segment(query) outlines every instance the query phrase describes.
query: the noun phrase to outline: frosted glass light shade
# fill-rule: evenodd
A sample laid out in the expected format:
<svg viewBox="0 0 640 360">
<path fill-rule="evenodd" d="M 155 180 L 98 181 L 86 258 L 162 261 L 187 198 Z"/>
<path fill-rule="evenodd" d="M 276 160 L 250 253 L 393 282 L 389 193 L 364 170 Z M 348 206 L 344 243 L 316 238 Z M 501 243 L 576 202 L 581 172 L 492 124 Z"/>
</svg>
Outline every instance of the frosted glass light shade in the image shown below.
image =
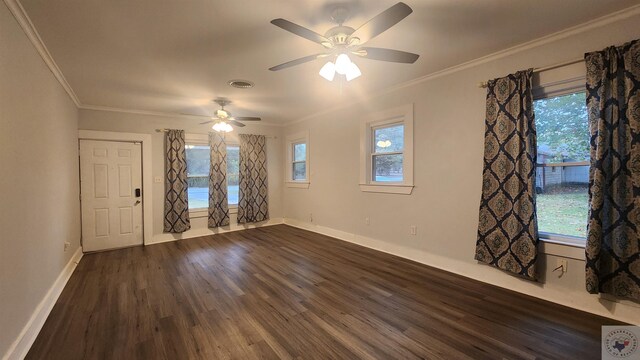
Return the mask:
<svg viewBox="0 0 640 360">
<path fill-rule="evenodd" d="M 319 75 L 326 79 L 326 80 L 331 81 L 333 80 L 336 72 L 334 63 L 329 61 L 320 69 Z"/>
<path fill-rule="evenodd" d="M 345 75 L 349 69 L 351 62 L 350 58 L 345 54 L 343 53 L 338 56 L 336 60 L 335 66 L 335 70 L 338 74 Z"/>
<path fill-rule="evenodd" d="M 356 64 L 351 62 L 348 67 L 345 75 L 347 81 L 350 81 L 362 75 L 360 70 Z"/>
</svg>

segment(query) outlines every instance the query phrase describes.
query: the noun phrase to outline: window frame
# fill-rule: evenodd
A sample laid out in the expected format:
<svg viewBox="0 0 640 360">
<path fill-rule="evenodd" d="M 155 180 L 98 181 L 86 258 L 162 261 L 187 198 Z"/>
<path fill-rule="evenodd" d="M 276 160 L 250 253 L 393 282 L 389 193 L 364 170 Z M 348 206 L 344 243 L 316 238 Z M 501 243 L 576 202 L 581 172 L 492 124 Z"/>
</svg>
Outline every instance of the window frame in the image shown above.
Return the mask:
<svg viewBox="0 0 640 360">
<path fill-rule="evenodd" d="M 189 145 L 204 146 L 209 147 L 208 134 L 185 134 L 185 146 Z M 208 208 L 201 208 L 193 209 L 189 208 L 189 214 L 190 218 L 204 218 L 208 217 Z M 231 146 L 236 147 L 240 147 L 238 142 L 229 141 L 225 138 L 225 143 L 227 147 Z M 229 213 L 232 214 L 237 214 L 237 204 L 234 205 L 228 205 Z M 228 182 L 227 187 L 228 189 Z"/>
<path fill-rule="evenodd" d="M 310 161 L 309 154 L 310 152 L 309 131 L 303 131 L 286 136 L 286 158 L 285 181 L 285 187 L 307 189 L 310 185 Z M 303 162 L 306 164 L 305 169 L 305 179 L 295 180 L 293 177 L 293 167 L 295 163 L 301 163 Z M 295 161 L 294 150 L 295 145 L 304 144 L 305 144 L 305 157 L 304 161 Z"/>
<path fill-rule="evenodd" d="M 579 93 L 586 92 L 584 86 L 585 76 L 579 76 L 558 81 L 550 82 L 545 85 L 539 85 L 540 82 L 545 80 L 539 75 L 534 77 L 533 101 L 541 100 Z M 585 248 L 587 238 L 583 237 L 547 232 L 538 230 L 538 236 L 539 240 L 544 242 L 580 248 Z M 570 167 L 585 166 L 591 166 L 590 161 L 580 162 L 554 163 L 553 167 L 564 166 Z M 540 165 L 536 162 L 535 165 L 537 169 Z M 536 202 L 536 215 L 538 211 Z"/>
<path fill-rule="evenodd" d="M 361 120 L 360 133 L 360 190 L 364 192 L 372 192 L 411 195 L 414 186 L 413 179 L 413 130 L 414 110 L 413 103 L 390 109 L 369 114 Z M 403 181 L 399 182 L 387 182 L 375 181 L 373 173 L 374 166 L 373 164 L 374 156 L 379 155 L 391 155 L 397 153 L 403 154 Z M 403 131 L 403 150 L 400 152 L 394 152 L 378 153 L 374 152 L 375 146 L 373 137 L 377 129 L 395 126 L 400 124 L 404 126 Z"/>
</svg>

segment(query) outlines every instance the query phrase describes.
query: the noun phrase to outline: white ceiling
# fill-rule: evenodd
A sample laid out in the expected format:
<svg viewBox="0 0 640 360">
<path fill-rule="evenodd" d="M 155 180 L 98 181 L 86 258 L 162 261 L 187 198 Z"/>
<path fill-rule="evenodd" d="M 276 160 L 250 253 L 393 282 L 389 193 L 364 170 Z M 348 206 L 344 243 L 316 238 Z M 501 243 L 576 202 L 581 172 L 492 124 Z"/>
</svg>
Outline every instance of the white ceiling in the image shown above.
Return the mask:
<svg viewBox="0 0 640 360">
<path fill-rule="evenodd" d="M 347 95 L 355 96 L 379 90 L 555 32 L 639 3 L 635 0 L 539 0 L 535 1 L 489 0 L 405 0 L 414 12 L 396 26 L 369 42 L 369 46 L 392 48 L 421 54 L 420 59 L 413 65 L 378 62 L 365 59 L 354 59 L 362 70 L 363 76 L 340 87 L 338 82 L 329 83 L 318 75 L 322 59 L 274 73 L 266 69 L 283 62 L 322 51 L 322 47 L 269 24 L 272 19 L 281 17 L 322 34 L 332 26 L 328 14 L 332 3 L 316 0 L 109 0 L 20 0 L 50 52 L 82 104 L 158 112 L 205 114 L 215 108 L 210 99 L 225 96 L 235 102 L 228 108 L 237 116 L 262 116 L 266 122 L 282 123 L 298 119 L 333 105 Z M 356 28 L 397 1 L 391 0 L 346 0 L 355 15 L 344 24 Z M 246 90 L 230 88 L 225 82 L 238 78 L 255 82 L 255 88 Z"/>
</svg>

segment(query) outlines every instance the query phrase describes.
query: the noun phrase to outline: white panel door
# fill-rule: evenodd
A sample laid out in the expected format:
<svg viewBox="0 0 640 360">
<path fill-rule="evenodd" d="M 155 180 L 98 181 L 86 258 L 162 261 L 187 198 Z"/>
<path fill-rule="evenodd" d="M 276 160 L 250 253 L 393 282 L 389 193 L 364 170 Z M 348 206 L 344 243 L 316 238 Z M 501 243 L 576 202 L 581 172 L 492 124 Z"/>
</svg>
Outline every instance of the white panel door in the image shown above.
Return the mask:
<svg viewBox="0 0 640 360">
<path fill-rule="evenodd" d="M 82 243 L 84 251 L 95 251 L 139 245 L 143 244 L 142 203 L 141 145 L 135 143 L 87 140 L 80 140 L 81 201 L 82 221 Z"/>
</svg>

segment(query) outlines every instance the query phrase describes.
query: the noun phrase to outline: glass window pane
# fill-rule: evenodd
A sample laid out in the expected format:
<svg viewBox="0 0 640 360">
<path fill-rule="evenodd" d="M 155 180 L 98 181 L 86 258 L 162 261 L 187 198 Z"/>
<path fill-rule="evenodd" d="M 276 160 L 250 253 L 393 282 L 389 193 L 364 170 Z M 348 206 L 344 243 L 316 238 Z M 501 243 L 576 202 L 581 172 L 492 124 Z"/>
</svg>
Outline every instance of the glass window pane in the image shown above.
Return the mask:
<svg viewBox="0 0 640 360">
<path fill-rule="evenodd" d="M 293 161 L 305 161 L 306 159 L 306 143 L 299 143 L 293 145 L 293 152 L 294 156 L 293 157 Z"/>
<path fill-rule="evenodd" d="M 589 161 L 590 137 L 588 123 L 588 115 L 586 107 L 586 92 L 572 94 L 534 101 L 535 121 L 537 134 L 538 162 L 542 164 L 547 163 L 572 162 Z"/>
<path fill-rule="evenodd" d="M 296 162 L 298 163 L 293 163 L 293 169 L 292 173 L 293 177 L 293 180 L 306 180 L 306 162 Z"/>
<path fill-rule="evenodd" d="M 538 167 L 536 175 L 536 201 L 538 224 L 539 230 L 543 232 L 582 237 L 586 237 L 586 228 L 588 220 L 588 194 L 589 166 L 557 166 L 555 167 Z"/>
<path fill-rule="evenodd" d="M 208 208 L 208 185 L 210 158 L 209 147 L 205 145 L 186 145 L 185 147 L 186 153 L 187 169 L 188 197 L 189 209 L 199 209 Z"/>
<path fill-rule="evenodd" d="M 228 205 L 238 205 L 239 187 L 239 147 L 235 146 L 227 146 L 227 172 L 228 194 Z"/>
<path fill-rule="evenodd" d="M 588 194 L 589 166 L 556 166 L 563 163 L 588 162 L 590 157 L 588 118 L 585 93 L 581 92 L 547 99 L 535 100 L 534 105 L 537 138 L 536 201 L 539 231 L 549 233 L 582 237 L 586 237 L 586 227 L 588 219 Z"/>
<path fill-rule="evenodd" d="M 373 130 L 374 142 L 374 152 L 377 153 L 391 152 L 402 151 L 404 147 L 404 125 L 400 124 L 387 127 L 379 128 Z"/>
<path fill-rule="evenodd" d="M 403 182 L 403 154 L 393 154 L 391 155 L 377 155 L 373 156 L 373 181 L 386 182 Z"/>
</svg>

